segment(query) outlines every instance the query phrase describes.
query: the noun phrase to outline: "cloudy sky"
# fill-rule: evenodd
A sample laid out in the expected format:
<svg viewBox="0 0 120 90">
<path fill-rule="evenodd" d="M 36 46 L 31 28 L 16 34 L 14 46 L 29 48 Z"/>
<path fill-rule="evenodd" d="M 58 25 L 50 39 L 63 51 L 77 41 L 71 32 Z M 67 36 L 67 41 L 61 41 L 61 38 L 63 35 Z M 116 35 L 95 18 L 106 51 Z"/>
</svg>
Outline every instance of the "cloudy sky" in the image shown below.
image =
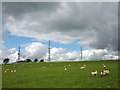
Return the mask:
<svg viewBox="0 0 120 90">
<path fill-rule="evenodd" d="M 24 59 L 29 58 L 33 60 L 36 58 L 40 59 L 43 58 L 47 61 L 48 49 L 48 41 L 51 40 L 51 60 L 63 61 L 66 60 L 81 60 L 80 51 L 81 45 L 83 49 L 83 60 L 96 60 L 113 59 L 117 59 L 118 57 L 118 53 L 117 55 L 118 49 L 118 3 L 116 2 L 102 2 L 104 3 L 96 2 L 62 2 L 3 2 L 2 5 L 2 15 L 3 19 L 2 20 L 3 24 L 2 41 L 2 47 L 4 48 L 0 48 L 0 54 L 2 49 L 3 51 L 2 59 L 7 57 L 11 59 L 11 63 L 17 60 L 18 46 L 21 46 L 21 59 Z"/>
</svg>

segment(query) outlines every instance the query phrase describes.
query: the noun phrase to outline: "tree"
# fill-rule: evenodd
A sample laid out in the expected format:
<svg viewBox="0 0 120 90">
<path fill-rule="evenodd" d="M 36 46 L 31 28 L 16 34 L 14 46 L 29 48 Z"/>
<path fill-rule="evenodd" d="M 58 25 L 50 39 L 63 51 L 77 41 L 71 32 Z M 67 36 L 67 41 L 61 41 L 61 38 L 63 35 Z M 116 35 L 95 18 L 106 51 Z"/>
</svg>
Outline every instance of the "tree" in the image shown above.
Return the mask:
<svg viewBox="0 0 120 90">
<path fill-rule="evenodd" d="M 7 58 L 3 60 L 3 63 L 7 64 L 9 62 L 9 58 Z"/>
<path fill-rule="evenodd" d="M 35 59 L 34 62 L 38 62 L 38 59 Z"/>
<path fill-rule="evenodd" d="M 30 59 L 26 59 L 26 62 L 32 62 L 32 60 Z"/>
<path fill-rule="evenodd" d="M 42 60 L 41 58 L 40 62 L 44 62 L 43 58 Z"/>
</svg>

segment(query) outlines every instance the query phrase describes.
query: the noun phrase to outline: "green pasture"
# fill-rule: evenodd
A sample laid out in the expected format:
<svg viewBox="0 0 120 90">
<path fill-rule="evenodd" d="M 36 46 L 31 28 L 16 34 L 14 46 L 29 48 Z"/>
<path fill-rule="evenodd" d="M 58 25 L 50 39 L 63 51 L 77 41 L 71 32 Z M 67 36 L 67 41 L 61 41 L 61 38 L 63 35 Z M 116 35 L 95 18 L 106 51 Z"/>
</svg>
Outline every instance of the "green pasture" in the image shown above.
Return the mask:
<svg viewBox="0 0 120 90">
<path fill-rule="evenodd" d="M 2 87 L 5 88 L 118 88 L 118 60 L 107 60 L 105 61 L 88 61 L 70 62 L 51 62 L 27 63 L 22 63 L 2 65 Z M 103 69 L 104 71 L 106 69 L 110 69 L 110 75 L 104 76 L 105 77 L 100 77 L 100 73 Z M 91 76 L 90 72 L 97 70 L 98 71 L 98 75 L 96 76 Z M 79 68 L 86 64 L 86 68 L 82 69 Z M 106 67 L 105 69 L 103 67 L 103 66 L 104 63 Z M 16 70 L 16 72 L 10 72 L 13 71 Z M 65 67 L 66 65 L 66 71 L 65 69 L 64 65 Z"/>
</svg>

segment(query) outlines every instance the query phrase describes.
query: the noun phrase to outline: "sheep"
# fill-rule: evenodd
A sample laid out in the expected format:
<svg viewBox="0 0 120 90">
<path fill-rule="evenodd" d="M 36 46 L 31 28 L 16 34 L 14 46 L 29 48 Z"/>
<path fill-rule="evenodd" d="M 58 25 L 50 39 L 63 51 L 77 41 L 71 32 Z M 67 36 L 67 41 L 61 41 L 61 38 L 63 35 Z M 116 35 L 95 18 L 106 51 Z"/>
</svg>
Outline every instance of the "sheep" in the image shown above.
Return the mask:
<svg viewBox="0 0 120 90">
<path fill-rule="evenodd" d="M 13 70 L 10 71 L 13 72 Z"/>
<path fill-rule="evenodd" d="M 5 69 L 8 70 L 10 69 Z"/>
<path fill-rule="evenodd" d="M 66 67 L 65 65 L 64 67 Z"/>
<path fill-rule="evenodd" d="M 44 66 L 43 68 L 45 69 L 47 67 Z"/>
<path fill-rule="evenodd" d="M 64 70 L 66 71 L 68 69 L 65 68 Z"/>
<path fill-rule="evenodd" d="M 110 69 L 108 70 L 103 70 L 103 72 L 107 75 L 111 74 L 110 73 Z"/>
<path fill-rule="evenodd" d="M 70 64 L 69 67 L 71 66 Z"/>
<path fill-rule="evenodd" d="M 103 71 L 100 73 L 102 78 L 104 76 L 106 75 Z"/>
<path fill-rule="evenodd" d="M 86 67 L 81 67 L 81 69 L 82 69 Z"/>
<path fill-rule="evenodd" d="M 111 74 L 110 73 L 110 69 L 108 70 L 103 70 L 101 73 L 101 77 L 107 75 Z"/>
<path fill-rule="evenodd" d="M 86 67 L 86 65 L 83 66 Z"/>
<path fill-rule="evenodd" d="M 106 68 L 105 64 L 103 67 Z"/>
<path fill-rule="evenodd" d="M 16 70 L 13 71 L 16 72 Z"/>
<path fill-rule="evenodd" d="M 97 74 L 97 69 L 95 72 L 91 72 L 92 77 L 93 76 L 96 76 Z"/>
<path fill-rule="evenodd" d="M 7 71 L 4 71 L 5 74 Z"/>
</svg>

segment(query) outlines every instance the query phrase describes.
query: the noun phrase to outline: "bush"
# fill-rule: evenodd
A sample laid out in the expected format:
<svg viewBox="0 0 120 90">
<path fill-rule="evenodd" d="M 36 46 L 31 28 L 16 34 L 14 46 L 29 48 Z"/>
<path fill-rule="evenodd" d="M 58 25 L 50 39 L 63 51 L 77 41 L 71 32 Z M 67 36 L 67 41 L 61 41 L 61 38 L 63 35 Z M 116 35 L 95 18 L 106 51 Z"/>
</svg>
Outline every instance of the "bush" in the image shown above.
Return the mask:
<svg viewBox="0 0 120 90">
<path fill-rule="evenodd" d="M 9 58 L 7 58 L 3 60 L 3 63 L 7 64 L 9 62 Z"/>
<path fill-rule="evenodd" d="M 38 62 L 38 59 L 35 59 L 34 62 Z"/>
<path fill-rule="evenodd" d="M 26 59 L 26 62 L 32 62 L 32 60 L 30 59 Z"/>
<path fill-rule="evenodd" d="M 41 59 L 40 62 L 44 62 L 44 59 Z"/>
</svg>

